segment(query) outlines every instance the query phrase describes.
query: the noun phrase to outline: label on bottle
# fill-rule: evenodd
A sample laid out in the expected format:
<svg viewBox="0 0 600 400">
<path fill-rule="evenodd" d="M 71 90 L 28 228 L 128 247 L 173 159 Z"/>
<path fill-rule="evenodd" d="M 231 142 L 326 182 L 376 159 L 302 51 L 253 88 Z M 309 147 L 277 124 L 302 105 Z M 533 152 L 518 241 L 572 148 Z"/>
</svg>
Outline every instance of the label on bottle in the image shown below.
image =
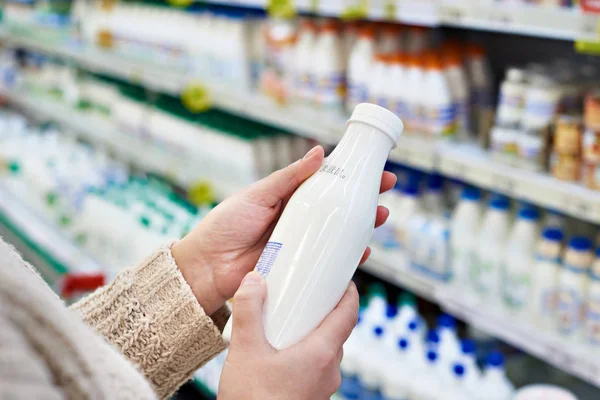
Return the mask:
<svg viewBox="0 0 600 400">
<path fill-rule="evenodd" d="M 470 132 L 470 120 L 469 105 L 466 100 L 458 101 L 454 102 L 453 106 L 455 111 L 456 125 L 456 130 L 463 132 Z"/>
<path fill-rule="evenodd" d="M 513 91 L 509 90 L 505 90 L 500 93 L 499 100 L 499 106 L 503 106 L 517 109 L 521 109 L 524 105 L 524 101 L 523 92 L 520 90 L 515 90 Z"/>
<path fill-rule="evenodd" d="M 315 89 L 315 85 L 314 78 L 313 74 L 306 72 L 301 72 L 296 75 L 296 81 L 295 83 L 297 92 L 300 98 L 307 100 L 311 99 Z"/>
<path fill-rule="evenodd" d="M 368 94 L 367 85 L 361 82 L 349 82 L 348 87 L 348 103 L 352 108 L 361 103 L 367 102 L 368 98 Z"/>
<path fill-rule="evenodd" d="M 558 329 L 561 334 L 566 335 L 570 335 L 576 332 L 580 326 L 582 310 L 582 298 L 579 290 L 572 287 L 564 287 L 559 289 L 557 296 L 557 313 Z"/>
<path fill-rule="evenodd" d="M 440 106 L 428 107 L 425 110 L 425 117 L 426 131 L 434 137 L 446 137 L 453 136 L 456 132 L 455 110 L 452 104 Z"/>
<path fill-rule="evenodd" d="M 321 168 L 319 169 L 318 173 L 323 173 L 330 174 L 337 177 L 341 179 L 346 179 L 347 175 L 346 171 L 342 168 L 334 165 L 328 164 L 323 164 Z"/>
<path fill-rule="evenodd" d="M 432 276 L 438 280 L 445 281 L 449 279 L 450 274 L 449 239 L 449 230 L 445 227 L 437 225 L 430 228 L 429 237 L 429 252 L 426 264 Z"/>
<path fill-rule="evenodd" d="M 256 265 L 255 270 L 260 273 L 263 277 L 267 277 L 282 247 L 282 243 L 269 241 L 266 245 Z"/>
<path fill-rule="evenodd" d="M 490 259 L 479 256 L 481 255 L 476 254 L 471 265 L 471 281 L 473 282 L 473 286 L 478 292 L 483 293 L 495 292 L 494 289 L 498 287 L 498 272 L 497 270 L 499 267 L 496 262 Z"/>
<path fill-rule="evenodd" d="M 531 282 L 530 278 L 527 274 L 506 272 L 503 284 L 503 292 L 504 304 L 509 308 L 517 311 L 523 309 L 526 304 L 529 297 Z M 502 270 L 506 271 L 507 268 L 506 264 Z"/>
<path fill-rule="evenodd" d="M 473 263 L 475 256 L 474 252 L 470 249 L 466 250 L 455 248 L 451 250 L 451 261 L 452 269 L 451 267 L 452 277 L 453 281 L 462 284 L 466 286 L 471 283 L 469 275 L 473 267 L 472 263 Z"/>
<path fill-rule="evenodd" d="M 588 298 L 586 304 L 584 328 L 585 336 L 586 341 L 591 344 L 596 345 L 600 345 L 600 296 L 591 294 Z"/>
<path fill-rule="evenodd" d="M 345 96 L 345 79 L 344 75 L 338 72 L 335 72 L 318 78 L 317 83 L 317 100 L 318 104 L 327 107 L 341 107 L 343 104 L 343 100 Z"/>
</svg>

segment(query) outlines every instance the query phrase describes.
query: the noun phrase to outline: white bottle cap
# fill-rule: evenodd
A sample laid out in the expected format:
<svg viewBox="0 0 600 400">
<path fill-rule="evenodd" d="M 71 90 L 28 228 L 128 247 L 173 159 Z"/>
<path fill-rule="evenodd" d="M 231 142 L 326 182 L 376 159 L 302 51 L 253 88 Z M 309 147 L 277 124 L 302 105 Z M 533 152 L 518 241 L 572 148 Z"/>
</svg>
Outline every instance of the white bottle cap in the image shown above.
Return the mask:
<svg viewBox="0 0 600 400">
<path fill-rule="evenodd" d="M 374 104 L 366 103 L 361 103 L 356 106 L 350 118 L 347 122 L 347 126 L 353 122 L 361 122 L 372 126 L 380 130 L 391 138 L 394 144 L 392 148 L 396 147 L 404 127 L 403 122 L 392 112 L 384 108 Z"/>
</svg>

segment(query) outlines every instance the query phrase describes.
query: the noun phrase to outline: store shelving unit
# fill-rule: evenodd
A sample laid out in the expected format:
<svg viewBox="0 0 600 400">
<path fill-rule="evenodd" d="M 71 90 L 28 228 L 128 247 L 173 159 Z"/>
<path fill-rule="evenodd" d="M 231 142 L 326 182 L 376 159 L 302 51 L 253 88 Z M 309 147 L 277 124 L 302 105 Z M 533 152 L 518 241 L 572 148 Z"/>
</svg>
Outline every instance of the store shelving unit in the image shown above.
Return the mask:
<svg viewBox="0 0 600 400">
<path fill-rule="evenodd" d="M 95 260 L 75 246 L 71 239 L 67 237 L 59 231 L 43 217 L 22 203 L 24 202 L 10 191 L 4 184 L 0 183 L 0 220 L 1 232 L 12 239 L 11 242 L 22 244 L 20 251 L 27 250 L 26 255 L 28 259 L 36 262 L 36 266 L 43 269 L 42 274 L 52 282 L 66 272 L 82 273 L 91 273 L 101 271 L 101 266 Z"/>
<path fill-rule="evenodd" d="M 598 40 L 599 15 L 589 14 L 577 9 L 504 4 L 473 0 L 423 0 L 419 1 L 401 0 L 393 1 L 378 0 L 368 2 L 365 17 L 372 20 L 389 20 L 407 24 L 435 27 L 444 26 L 516 34 L 546 38 L 566 40 Z M 348 5 L 341 1 L 327 1 L 299 0 L 294 3 L 297 11 L 335 17 L 343 17 L 347 11 Z M 210 0 L 214 4 L 219 4 L 266 8 L 268 3 L 263 0 Z"/>
<path fill-rule="evenodd" d="M 499 307 L 491 305 L 488 300 L 483 308 L 481 300 L 467 290 L 433 280 L 408 269 L 404 258 L 401 252 L 387 252 L 374 247 L 372 254 L 367 263 L 360 268 L 382 279 L 413 292 L 421 297 L 439 304 L 442 309 L 481 330 L 531 354 L 600 388 L 600 361 L 597 356 L 581 345 L 542 331 L 531 324 L 525 319 L 508 314 Z"/>
</svg>

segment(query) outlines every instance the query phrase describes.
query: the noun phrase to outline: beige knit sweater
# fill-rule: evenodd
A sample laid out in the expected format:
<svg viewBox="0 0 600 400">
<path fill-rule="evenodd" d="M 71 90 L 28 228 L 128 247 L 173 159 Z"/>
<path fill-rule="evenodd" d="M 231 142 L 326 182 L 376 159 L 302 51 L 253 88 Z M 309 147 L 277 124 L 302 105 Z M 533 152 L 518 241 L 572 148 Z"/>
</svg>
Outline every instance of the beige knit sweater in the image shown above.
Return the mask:
<svg viewBox="0 0 600 400">
<path fill-rule="evenodd" d="M 150 399 L 167 397 L 192 376 L 193 372 L 225 348 L 220 332 L 229 314 L 226 306 L 210 317 L 206 316 L 177 267 L 168 248 L 161 249 L 139 265 L 122 271 L 113 282 L 90 295 L 68 309 L 26 262 L 8 245 L 0 239 L 0 399 Z"/>
</svg>

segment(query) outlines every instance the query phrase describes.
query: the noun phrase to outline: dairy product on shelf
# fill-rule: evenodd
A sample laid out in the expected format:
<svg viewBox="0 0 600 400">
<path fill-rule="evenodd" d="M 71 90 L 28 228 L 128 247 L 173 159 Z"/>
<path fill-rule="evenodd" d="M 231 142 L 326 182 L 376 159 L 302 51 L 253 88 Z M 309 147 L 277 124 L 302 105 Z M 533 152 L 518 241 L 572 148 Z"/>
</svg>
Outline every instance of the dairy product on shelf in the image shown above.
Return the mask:
<svg viewBox="0 0 600 400">
<path fill-rule="evenodd" d="M 505 79 L 501 84 L 500 89 L 496 122 L 498 126 L 505 128 L 515 128 L 519 126 L 521 121 L 526 90 L 526 75 L 524 70 L 512 67 L 507 70 Z"/>
<path fill-rule="evenodd" d="M 421 94 L 425 79 L 425 75 L 420 54 L 409 54 L 407 57 L 406 84 L 406 113 L 404 117 L 408 132 L 420 132 L 424 127 L 425 120 L 424 111 L 424 105 Z"/>
<path fill-rule="evenodd" d="M 315 83 L 315 79 L 312 72 L 312 65 L 314 61 L 313 53 L 315 49 L 316 39 L 316 25 L 310 20 L 303 20 L 298 40 L 294 50 L 294 96 L 301 102 L 310 102 L 314 99 Z"/>
<path fill-rule="evenodd" d="M 493 112 L 492 108 L 493 104 L 493 79 L 485 51 L 481 46 L 472 44 L 467 47 L 468 52 L 466 64 L 471 84 L 471 101 L 472 129 L 480 134 L 487 134 L 492 124 L 492 118 Z"/>
<path fill-rule="evenodd" d="M 450 227 L 449 222 L 443 202 L 442 196 L 443 182 L 440 176 L 436 175 L 431 175 L 428 190 L 424 196 L 424 200 L 427 213 L 426 217 L 427 219 L 423 234 L 423 244 L 419 245 L 424 247 L 426 250 L 424 265 L 428 273 L 436 279 L 443 281 L 448 280 L 451 274 L 449 232 Z"/>
<path fill-rule="evenodd" d="M 572 393 L 566 389 L 551 385 L 543 384 L 538 384 L 534 385 L 529 385 L 519 389 L 515 394 L 513 400 L 538 400 L 542 399 L 547 400 L 577 400 L 577 397 Z"/>
<path fill-rule="evenodd" d="M 584 339 L 586 343 L 592 346 L 597 351 L 600 345 L 600 249 L 596 249 L 596 257 L 589 271 L 589 285 L 585 297 L 583 330 L 584 328 Z"/>
<path fill-rule="evenodd" d="M 346 85 L 346 68 L 343 50 L 339 37 L 338 28 L 337 24 L 332 19 L 325 22 L 321 25 L 314 53 L 313 73 L 316 84 L 316 95 L 315 102 L 321 109 L 326 111 L 341 112 L 345 101 Z"/>
<path fill-rule="evenodd" d="M 476 246 L 473 260 L 471 275 L 473 286 L 479 294 L 494 301 L 499 301 L 501 293 L 501 265 L 510 222 L 508 213 L 509 209 L 509 203 L 506 197 L 500 196 L 496 196 L 491 200 L 483 219 Z"/>
<path fill-rule="evenodd" d="M 406 118 L 407 97 L 405 87 L 407 82 L 406 77 L 407 72 L 406 65 L 406 57 L 404 53 L 397 53 L 391 57 L 391 64 L 390 68 L 389 81 L 386 87 L 388 92 L 387 96 L 389 103 L 389 109 L 391 110 L 402 119 Z"/>
<path fill-rule="evenodd" d="M 411 341 L 406 338 L 400 338 L 397 342 L 397 349 L 392 358 L 391 362 L 385 366 L 381 387 L 381 393 L 386 400 L 404 400 L 408 399 L 410 391 L 412 371 L 410 367 L 410 360 L 409 356 Z"/>
<path fill-rule="evenodd" d="M 451 48 L 444 56 L 444 70 L 449 86 L 452 98 L 453 108 L 455 120 L 455 128 L 460 139 L 465 140 L 470 139 L 471 126 L 470 123 L 470 90 L 467 75 L 464 69 L 463 61 L 458 50 Z"/>
<path fill-rule="evenodd" d="M 421 90 L 421 98 L 425 122 L 424 132 L 429 136 L 433 138 L 452 137 L 456 134 L 455 108 L 451 89 L 447 77 L 444 73 L 443 65 L 439 56 L 432 52 L 427 52 L 424 57 L 425 59 L 425 70 L 423 87 Z"/>
<path fill-rule="evenodd" d="M 559 278 L 557 300 L 556 319 L 558 332 L 563 336 L 568 338 L 577 340 L 581 338 L 581 322 L 582 309 L 584 298 L 584 293 L 586 293 L 588 280 L 587 274 L 593 257 L 592 252 L 592 243 L 588 238 L 576 236 L 571 239 L 568 247 L 565 253 L 564 261 L 559 273 Z"/>
<path fill-rule="evenodd" d="M 452 270 L 452 281 L 459 285 L 468 286 L 470 282 L 471 264 L 473 262 L 475 247 L 480 226 L 481 220 L 481 211 L 480 206 L 481 194 L 479 189 L 467 186 L 463 190 L 462 197 L 453 213 L 450 230 L 451 234 L 450 238 Z"/>
<path fill-rule="evenodd" d="M 531 280 L 532 284 L 530 308 L 532 320 L 535 325 L 543 330 L 550 331 L 553 327 L 554 316 L 557 292 L 559 271 L 561 267 L 561 248 L 564 235 L 561 229 L 550 225 L 550 227 L 545 228 L 540 241 L 537 246 L 536 260 L 531 273 L 534 278 Z"/>
<path fill-rule="evenodd" d="M 379 191 L 380 175 L 390 151 L 396 145 L 403 128 L 402 122 L 391 112 L 371 104 L 361 104 L 355 110 L 349 121 L 347 131 L 340 143 L 328 157 L 320 170 L 302 184 L 287 204 L 256 267 L 257 271 L 266 277 L 268 292 L 265 308 L 265 331 L 267 339 L 277 348 L 285 348 L 297 342 L 313 330 L 335 306 L 343 295 L 372 233 Z M 289 265 L 298 265 L 303 267 L 289 269 Z M 330 254 L 325 259 L 322 254 Z M 322 237 L 328 237 L 324 243 Z"/>
<path fill-rule="evenodd" d="M 531 271 L 534 261 L 535 247 L 539 236 L 538 227 L 539 212 L 531 206 L 524 206 L 519 212 L 517 219 L 511 230 L 504 254 L 501 270 L 503 275 L 502 294 L 504 305 L 510 312 L 521 316 L 528 306 L 528 302 L 531 297 Z"/>
<path fill-rule="evenodd" d="M 454 318 L 447 314 L 441 314 L 437 320 L 437 332 L 439 336 L 439 344 L 437 349 L 439 358 L 441 363 L 449 368 L 460 356 L 460 346 L 456 331 L 456 322 Z"/>
<path fill-rule="evenodd" d="M 401 29 L 398 25 L 386 24 L 381 27 L 381 31 L 380 36 L 378 43 L 377 51 L 383 54 L 390 55 L 394 54 L 402 50 L 402 41 L 403 37 Z"/>
<path fill-rule="evenodd" d="M 369 98 L 369 102 L 376 104 L 382 107 L 390 109 L 390 100 L 388 96 L 388 90 L 391 70 L 390 57 L 383 54 L 376 54 L 374 58 L 367 83 L 367 87 Z"/>
<path fill-rule="evenodd" d="M 372 60 L 375 50 L 375 43 L 374 41 L 375 33 L 372 28 L 367 26 L 360 29 L 358 38 L 355 43 L 349 56 L 348 69 L 348 90 L 347 107 L 350 111 L 357 105 L 368 100 L 367 78 L 372 65 Z"/>
<path fill-rule="evenodd" d="M 514 387 L 507 377 L 504 368 L 504 357 L 502 353 L 497 352 L 493 352 L 488 355 L 486 367 L 481 382 L 481 389 L 486 395 L 486 399 L 495 400 L 509 400 L 512 398 L 514 391 Z"/>
<path fill-rule="evenodd" d="M 401 248 L 408 249 L 407 245 L 409 237 L 409 221 L 412 216 L 421 212 L 421 204 L 419 198 L 418 185 L 408 183 L 402 191 L 402 196 L 393 212 L 390 216 L 396 235 L 397 241 Z"/>
</svg>

